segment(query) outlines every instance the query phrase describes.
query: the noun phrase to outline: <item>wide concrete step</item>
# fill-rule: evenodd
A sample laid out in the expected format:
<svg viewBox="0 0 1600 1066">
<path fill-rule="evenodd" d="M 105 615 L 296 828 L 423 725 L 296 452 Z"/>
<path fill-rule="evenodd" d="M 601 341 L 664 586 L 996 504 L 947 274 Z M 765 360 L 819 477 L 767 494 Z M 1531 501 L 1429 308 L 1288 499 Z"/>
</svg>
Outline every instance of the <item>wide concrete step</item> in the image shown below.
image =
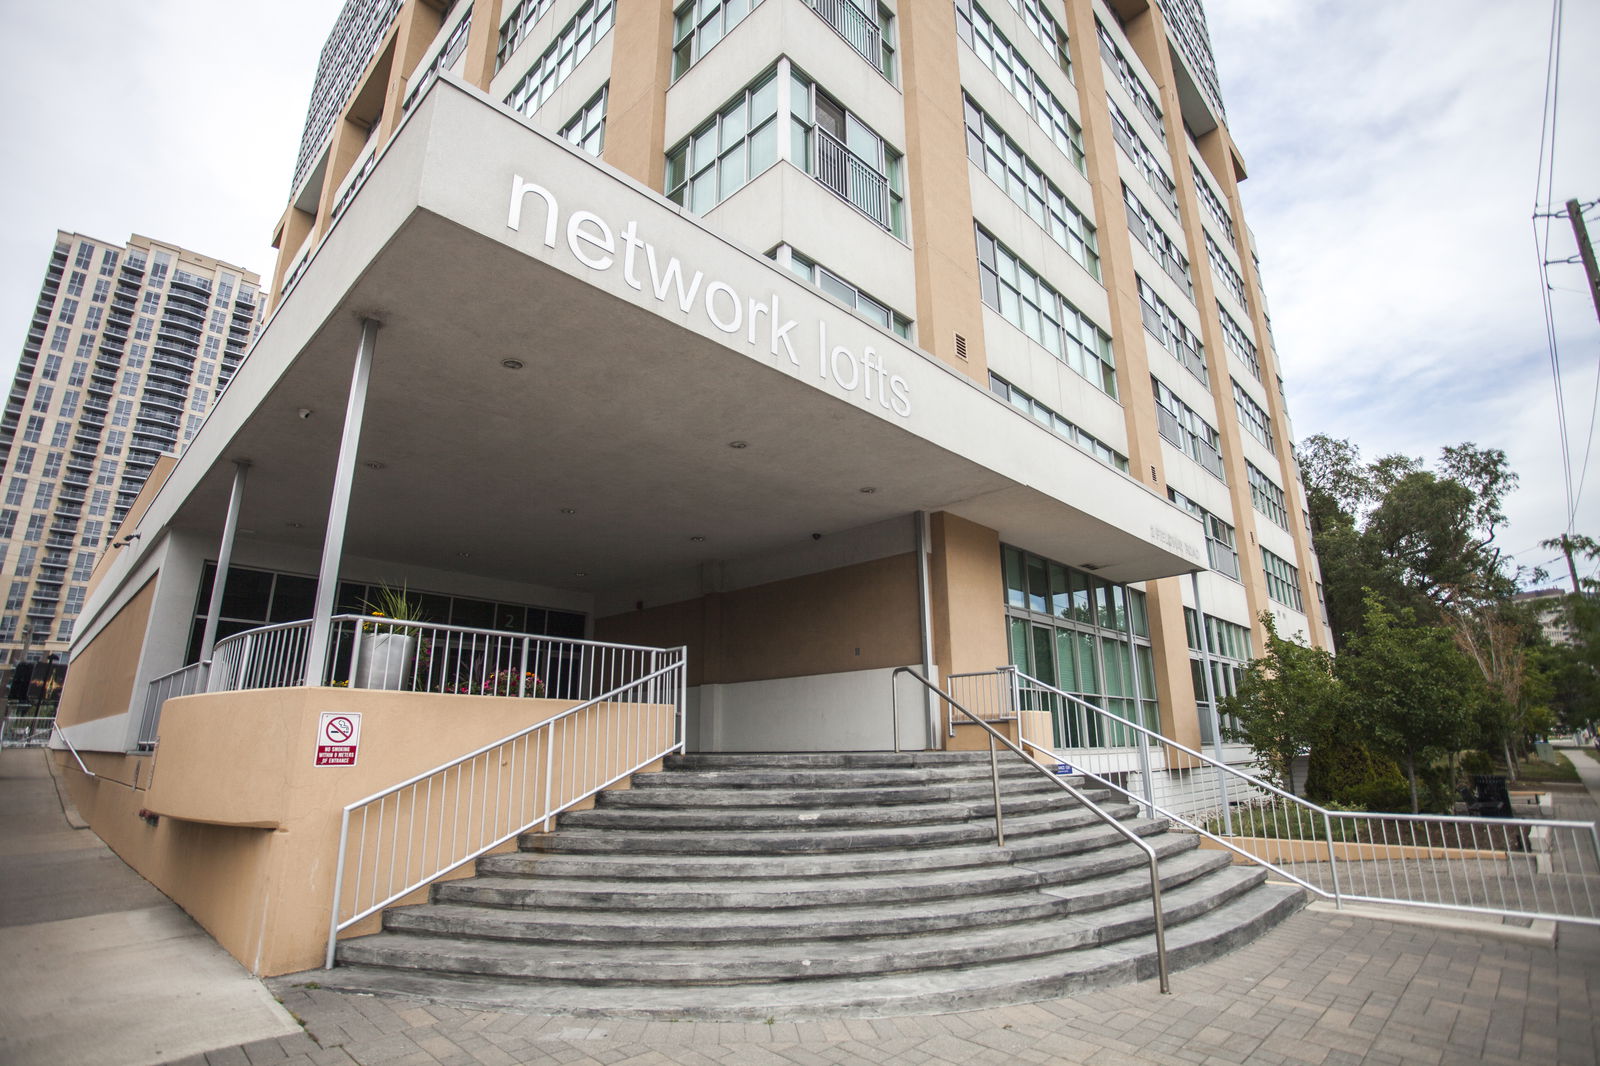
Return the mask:
<svg viewBox="0 0 1600 1066">
<path fill-rule="evenodd" d="M 607 809 L 659 808 L 828 807 L 853 806 L 891 807 L 900 805 L 979 801 L 992 798 L 992 782 L 987 775 L 977 779 L 892 786 L 860 783 L 858 777 L 852 787 L 743 787 L 716 785 L 694 788 L 681 785 L 669 788 L 644 786 L 604 792 L 598 798 L 598 806 Z M 1064 791 L 1040 774 L 1013 780 L 1005 779 L 1003 794 L 1009 802 L 1017 797 L 1064 796 Z M 1082 777 L 1064 775 L 1059 779 L 1082 792 L 1085 788 Z"/>
<path fill-rule="evenodd" d="M 324 987 L 359 992 L 421 997 L 468 1008 L 617 1016 L 751 1020 L 840 1016 L 876 1016 L 961 1010 L 1067 995 L 1092 987 L 1106 987 L 1153 976 L 1157 965 L 1152 934 L 1142 934 L 1077 950 L 911 972 L 717 984 L 713 995 L 702 982 L 602 984 L 537 978 L 512 980 L 500 977 L 348 965 L 317 975 Z M 1265 883 L 1167 929 L 1168 960 L 1174 971 L 1206 961 L 1268 930 L 1304 904 L 1302 889 Z"/>
<path fill-rule="evenodd" d="M 975 819 L 942 824 L 892 825 L 863 828 L 791 827 L 785 829 L 726 831 L 673 829 L 561 828 L 554 832 L 522 834 L 518 845 L 524 849 L 557 852 L 615 852 L 734 855 L 811 853 L 969 844 L 995 839 L 993 822 Z M 1005 832 L 1008 840 L 1073 829 L 1099 821 L 1098 816 L 1086 808 L 1076 807 L 1006 819 Z M 1132 818 L 1136 807 L 1121 803 L 1102 808 L 1116 818 Z"/>
<path fill-rule="evenodd" d="M 605 806 L 560 815 L 558 822 L 560 829 L 613 828 L 624 830 L 723 830 L 810 829 L 822 827 L 871 827 L 897 825 L 923 825 L 994 817 L 993 794 L 968 800 L 880 805 L 814 802 L 810 805 L 776 806 L 698 806 L 700 793 L 692 793 L 682 805 L 648 806 Z M 1002 796 L 1002 807 L 1007 816 L 1055 811 L 1075 802 L 1070 796 L 1057 789 Z M 1102 805 L 1110 801 L 1112 794 L 1108 789 L 1081 793 L 1091 802 Z"/>
<path fill-rule="evenodd" d="M 353 963 L 403 966 L 440 972 L 494 975 L 507 978 L 636 983 L 687 982 L 718 985 L 733 981 L 805 980 L 846 975 L 860 976 L 941 969 L 1080 950 L 1152 931 L 1155 919 L 1147 898 L 1136 898 L 1117 906 L 1002 925 L 957 928 L 941 934 L 909 938 L 897 935 L 765 944 L 756 949 L 744 944 L 653 946 L 624 945 L 547 945 L 390 933 L 352 940 L 341 948 L 341 956 Z M 1203 878 L 1180 882 L 1177 871 L 1163 875 L 1163 917 L 1171 926 L 1222 906 L 1265 879 L 1265 871 L 1225 865 Z"/>
<path fill-rule="evenodd" d="M 919 934 L 972 926 L 1005 924 L 1111 906 L 1149 894 L 1148 864 L 1143 852 L 1127 848 L 1095 856 L 1092 862 L 1057 860 L 1028 869 L 1035 883 L 1003 892 L 967 893 L 959 896 L 885 897 L 849 904 L 775 906 L 762 909 L 665 911 L 661 908 L 531 909 L 509 906 L 489 895 L 450 892 L 450 898 L 428 905 L 393 909 L 386 913 L 385 928 L 455 936 L 468 934 L 497 939 L 697 944 L 743 940 L 763 943 L 781 940 Z M 1192 841 L 1172 834 L 1155 842 L 1163 880 L 1180 884 L 1230 865 L 1225 853 L 1197 849 Z"/>
<path fill-rule="evenodd" d="M 840 769 L 877 771 L 888 769 L 953 770 L 980 766 L 987 774 L 991 756 L 986 749 L 981 751 L 909 751 L 905 752 L 871 751 L 678 753 L 665 757 L 663 766 L 672 772 L 730 769 Z M 998 753 L 999 766 L 1018 762 L 1014 755 L 1003 750 Z"/>
<path fill-rule="evenodd" d="M 615 880 L 547 877 L 480 876 L 441 883 L 434 889 L 434 901 L 530 909 L 569 909 L 718 910 L 815 908 L 925 900 L 964 900 L 985 894 L 1006 893 L 1092 878 L 1145 860 L 1143 852 L 1127 845 L 1087 855 L 973 869 L 914 871 L 795 878 L 670 880 Z M 1196 842 L 1190 836 L 1163 841 L 1164 850 L 1171 854 Z M 1212 852 L 1219 860 L 1228 861 L 1226 853 Z"/>
<path fill-rule="evenodd" d="M 982 763 L 959 764 L 941 768 L 894 767 L 868 770 L 824 767 L 788 767 L 776 766 L 754 769 L 712 769 L 697 771 L 662 771 L 635 775 L 632 787 L 644 789 L 694 789 L 708 787 L 741 788 L 859 788 L 874 784 L 890 787 L 910 787 L 933 784 L 991 782 L 992 773 L 986 760 Z M 1001 781 L 1043 780 L 1044 774 L 1012 757 L 1010 761 L 999 763 Z M 1081 776 L 1065 775 L 1071 780 L 1081 780 Z"/>
<path fill-rule="evenodd" d="M 1053 857 L 1078 855 L 1101 848 L 1126 845 L 1126 838 L 1112 827 L 1098 821 L 1067 831 L 1018 839 L 1008 835 L 1006 846 L 996 847 L 992 834 L 981 843 L 832 853 L 719 855 L 638 853 L 630 851 L 569 854 L 523 851 L 491 855 L 477 861 L 477 873 L 490 876 L 536 876 L 660 880 L 719 878 L 789 878 L 896 871 L 956 869 L 1034 861 Z M 1133 818 L 1121 823 L 1142 837 L 1151 837 L 1165 830 L 1166 822 Z"/>
</svg>

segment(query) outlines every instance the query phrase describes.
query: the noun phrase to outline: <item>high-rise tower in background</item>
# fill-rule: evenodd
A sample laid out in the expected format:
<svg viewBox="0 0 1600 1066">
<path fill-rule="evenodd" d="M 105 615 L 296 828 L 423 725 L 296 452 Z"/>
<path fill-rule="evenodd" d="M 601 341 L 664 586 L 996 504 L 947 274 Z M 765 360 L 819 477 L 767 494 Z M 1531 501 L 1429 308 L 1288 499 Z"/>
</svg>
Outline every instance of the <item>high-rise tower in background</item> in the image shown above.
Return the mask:
<svg viewBox="0 0 1600 1066">
<path fill-rule="evenodd" d="M 194 435 L 212 400 L 230 379 L 259 322 L 258 275 L 170 244 L 135 235 L 122 245 L 59 231 L 0 426 L 0 585 L 5 597 L 0 613 L 0 666 L 66 652 L 92 571 L 161 455 L 173 455 Z"/>
</svg>

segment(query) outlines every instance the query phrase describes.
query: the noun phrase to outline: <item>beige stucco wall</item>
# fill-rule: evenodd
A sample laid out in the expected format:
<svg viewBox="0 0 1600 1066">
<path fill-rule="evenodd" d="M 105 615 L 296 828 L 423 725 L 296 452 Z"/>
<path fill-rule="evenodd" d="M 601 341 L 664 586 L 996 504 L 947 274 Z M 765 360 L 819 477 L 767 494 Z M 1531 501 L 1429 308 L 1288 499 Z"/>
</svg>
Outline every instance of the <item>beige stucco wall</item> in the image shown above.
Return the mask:
<svg viewBox="0 0 1600 1066">
<path fill-rule="evenodd" d="M 906 553 L 793 578 L 597 619 L 594 632 L 598 640 L 662 647 L 688 645 L 691 685 L 722 684 L 886 668 L 920 661 L 916 556 Z"/>
<path fill-rule="evenodd" d="M 157 583 L 153 576 L 135 594 L 108 625 L 72 659 L 69 679 L 62 692 L 57 719 L 63 727 L 126 713 L 129 707 Z"/>
<path fill-rule="evenodd" d="M 558 713 L 570 702 L 298 687 L 200 695 L 169 701 L 163 711 L 156 757 L 99 757 L 90 766 L 103 777 L 88 780 L 63 752 L 56 755 L 76 803 L 96 831 L 121 857 L 186 910 L 252 972 L 268 976 L 321 966 L 331 906 L 342 807 Z M 361 713 L 360 754 L 352 767 L 314 766 L 320 712 Z M 624 770 L 621 754 L 568 758 L 557 742 L 554 777 L 560 786 L 583 792 Z M 658 751 L 671 743 L 672 715 L 660 710 L 637 718 L 640 750 Z M 542 759 L 536 759 L 532 796 L 543 795 Z M 511 761 L 501 759 L 499 772 L 510 773 Z M 372 931 L 374 919 L 354 932 Z"/>
</svg>

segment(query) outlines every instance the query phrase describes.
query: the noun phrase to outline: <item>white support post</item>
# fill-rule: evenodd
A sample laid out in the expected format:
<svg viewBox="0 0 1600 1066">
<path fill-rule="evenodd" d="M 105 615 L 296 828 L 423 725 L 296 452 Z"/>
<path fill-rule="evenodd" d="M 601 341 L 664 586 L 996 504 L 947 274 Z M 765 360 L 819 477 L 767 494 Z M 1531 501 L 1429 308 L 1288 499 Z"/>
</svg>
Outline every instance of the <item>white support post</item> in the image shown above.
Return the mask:
<svg viewBox="0 0 1600 1066">
<path fill-rule="evenodd" d="M 914 543 L 917 561 L 920 638 L 923 676 L 933 682 L 934 662 L 931 603 L 930 569 L 928 556 L 931 546 L 928 514 L 924 511 L 916 511 L 914 515 Z M 932 691 L 924 690 L 926 732 L 923 748 L 930 750 L 943 746 L 939 722 L 939 708 Z M 898 713 L 895 720 L 896 751 L 900 751 Z"/>
<path fill-rule="evenodd" d="M 379 322 L 371 318 L 362 318 L 360 339 L 347 406 L 325 534 L 303 684 L 310 688 L 324 683 L 328 659 L 328 647 L 355 465 L 358 451 L 368 384 Z"/>
<path fill-rule="evenodd" d="M 209 663 L 213 656 L 228 571 L 230 566 L 247 471 L 250 465 L 249 460 L 235 460 L 235 471 L 217 560 L 203 637 L 198 659 L 199 663 Z"/>
</svg>

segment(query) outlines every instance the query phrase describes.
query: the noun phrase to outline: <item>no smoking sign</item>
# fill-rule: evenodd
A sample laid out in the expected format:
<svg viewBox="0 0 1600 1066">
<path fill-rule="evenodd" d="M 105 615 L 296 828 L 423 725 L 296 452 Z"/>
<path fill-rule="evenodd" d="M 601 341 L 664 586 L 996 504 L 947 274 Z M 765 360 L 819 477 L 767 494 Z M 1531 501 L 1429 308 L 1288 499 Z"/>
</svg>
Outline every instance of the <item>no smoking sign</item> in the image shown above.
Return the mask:
<svg viewBox="0 0 1600 1066">
<path fill-rule="evenodd" d="M 359 746 L 361 714 L 357 712 L 323 712 L 320 717 L 315 766 L 355 766 Z"/>
</svg>

